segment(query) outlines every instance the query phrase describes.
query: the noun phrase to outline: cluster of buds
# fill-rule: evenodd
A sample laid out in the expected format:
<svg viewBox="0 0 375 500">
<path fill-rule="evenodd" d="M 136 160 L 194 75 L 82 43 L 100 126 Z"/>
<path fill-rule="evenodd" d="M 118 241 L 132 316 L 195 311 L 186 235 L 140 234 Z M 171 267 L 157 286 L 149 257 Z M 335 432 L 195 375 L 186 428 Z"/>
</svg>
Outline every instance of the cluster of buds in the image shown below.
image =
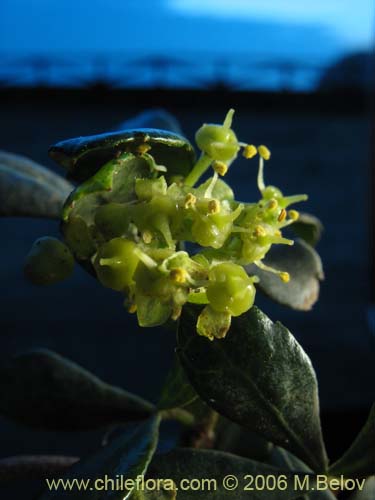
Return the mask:
<svg viewBox="0 0 375 500">
<path fill-rule="evenodd" d="M 231 317 L 241 315 L 253 306 L 257 275 L 249 276 L 243 267 L 252 264 L 277 274 L 283 282 L 289 282 L 288 273 L 268 267 L 262 261 L 273 244 L 294 244 L 291 240 L 283 238 L 281 230 L 298 219 L 298 212 L 287 209 L 291 204 L 307 199 L 306 195 L 285 196 L 275 187 L 265 185 L 263 176 L 264 162 L 270 159 L 270 151 L 265 147 L 239 142 L 231 126 L 234 111 L 230 109 L 222 125 L 205 124 L 196 132 L 196 142 L 202 154 L 186 178 L 173 180 L 168 184 L 161 169 L 153 178 L 140 178 L 135 181 L 136 200 L 122 204 L 110 203 L 97 208 L 94 220 L 101 243 L 92 259 L 98 280 L 105 286 L 124 293 L 127 310 L 137 313 L 139 324 L 143 326 L 154 326 L 179 317 L 186 302 L 204 305 L 197 324 L 198 333 L 211 339 L 224 337 L 230 326 Z M 255 203 L 244 203 L 236 201 L 232 190 L 222 179 L 241 150 L 245 158 L 259 157 L 258 183 L 261 198 Z M 202 175 L 211 167 L 213 172 L 209 179 L 199 184 Z M 185 245 L 195 251 L 185 251 L 181 245 Z"/>
</svg>

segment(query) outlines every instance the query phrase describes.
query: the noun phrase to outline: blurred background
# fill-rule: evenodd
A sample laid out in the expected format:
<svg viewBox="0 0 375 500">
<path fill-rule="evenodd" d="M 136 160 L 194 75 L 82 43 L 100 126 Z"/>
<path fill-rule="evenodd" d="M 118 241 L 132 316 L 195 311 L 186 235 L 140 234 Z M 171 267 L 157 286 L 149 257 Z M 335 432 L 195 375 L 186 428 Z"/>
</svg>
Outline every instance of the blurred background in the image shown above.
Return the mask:
<svg viewBox="0 0 375 500">
<path fill-rule="evenodd" d="M 258 303 L 273 320 L 279 319 L 293 332 L 312 359 L 319 379 L 323 422 L 330 455 L 335 458 L 346 448 L 364 421 L 374 397 L 374 318 L 373 309 L 372 196 L 374 60 L 374 3 L 369 0 L 317 0 L 308 3 L 295 0 L 151 0 L 138 1 L 103 0 L 51 2 L 47 0 L 2 0 L 0 7 L 0 149 L 25 155 L 62 174 L 47 156 L 48 146 L 61 139 L 107 131 L 145 109 L 162 107 L 176 116 L 190 140 L 202 122 L 222 122 L 228 107 L 236 108 L 234 127 L 240 140 L 270 146 L 273 160 L 267 165 L 266 180 L 290 194 L 308 192 L 309 200 L 303 208 L 321 218 L 326 229 L 318 248 L 324 263 L 326 279 L 322 284 L 320 300 L 308 314 L 282 309 L 258 295 Z M 173 332 L 140 330 L 123 309 L 121 297 L 100 286 L 79 268 L 72 279 L 50 288 L 38 289 L 26 283 L 22 274 L 23 259 L 34 240 L 41 235 L 58 235 L 58 223 L 49 220 L 0 219 L 0 313 L 1 359 L 29 348 L 47 347 L 78 362 L 107 381 L 155 400 L 173 355 Z M 62 453 L 79 455 L 99 445 L 99 433 L 61 434 L 31 431 L 1 418 L 0 437 L 2 456 L 24 453 Z M 238 161 L 228 175 L 239 199 L 247 200 L 255 196 L 256 164 Z"/>
</svg>

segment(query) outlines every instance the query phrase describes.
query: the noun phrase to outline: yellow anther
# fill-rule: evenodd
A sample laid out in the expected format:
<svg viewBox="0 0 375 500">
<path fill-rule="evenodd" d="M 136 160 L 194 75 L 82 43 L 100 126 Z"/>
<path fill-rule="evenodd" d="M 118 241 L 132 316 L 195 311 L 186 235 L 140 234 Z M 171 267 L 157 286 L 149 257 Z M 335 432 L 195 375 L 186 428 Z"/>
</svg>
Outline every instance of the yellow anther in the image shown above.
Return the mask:
<svg viewBox="0 0 375 500">
<path fill-rule="evenodd" d="M 149 230 L 145 230 L 142 234 L 142 238 L 144 242 L 144 243 L 148 244 L 152 242 L 153 238 L 153 234 Z"/>
<path fill-rule="evenodd" d="M 259 225 L 255 227 L 254 234 L 257 237 L 262 237 L 266 236 L 267 232 L 266 231 L 262 226 Z"/>
<path fill-rule="evenodd" d="M 243 152 L 242 154 L 244 158 L 249 159 L 253 158 L 257 153 L 257 148 L 253 145 L 246 145 L 243 150 Z"/>
<path fill-rule="evenodd" d="M 290 210 L 288 213 L 290 219 L 294 221 L 297 221 L 299 217 L 299 215 L 300 215 L 298 211 L 294 210 Z"/>
<path fill-rule="evenodd" d="M 261 157 L 265 160 L 269 160 L 271 156 L 271 152 L 270 151 L 266 146 L 262 145 L 261 145 L 259 146 L 258 147 L 258 152 Z"/>
<path fill-rule="evenodd" d="M 188 274 L 186 270 L 182 268 L 175 268 L 170 271 L 170 279 L 176 283 L 180 283 L 181 284 L 186 282 L 187 280 Z"/>
<path fill-rule="evenodd" d="M 137 311 L 137 307 L 136 304 L 132 303 L 134 304 L 131 304 L 128 308 L 128 312 L 133 314 L 134 313 Z"/>
<path fill-rule="evenodd" d="M 281 237 L 282 235 L 281 231 L 280 230 L 276 230 L 274 234 L 275 234 L 275 236 Z"/>
<path fill-rule="evenodd" d="M 137 146 L 136 150 L 139 154 L 143 154 L 148 152 L 151 148 L 152 147 L 148 144 L 141 144 Z"/>
<path fill-rule="evenodd" d="M 192 193 L 188 193 L 185 198 L 184 203 L 184 208 L 186 209 L 194 207 L 196 203 L 197 199 Z"/>
<path fill-rule="evenodd" d="M 219 201 L 215 199 L 208 201 L 208 207 L 207 205 L 208 213 L 211 214 L 215 214 L 219 213 L 221 209 L 221 205 Z"/>
<path fill-rule="evenodd" d="M 278 207 L 278 203 L 276 199 L 272 199 L 268 202 L 267 207 L 270 210 L 274 210 Z"/>
<path fill-rule="evenodd" d="M 226 163 L 217 160 L 212 163 L 212 166 L 215 172 L 221 176 L 223 176 L 227 173 L 228 169 L 228 167 Z"/>
<path fill-rule="evenodd" d="M 287 213 L 284 207 L 280 212 L 279 217 L 278 215 L 278 220 L 279 222 L 283 222 L 286 219 Z"/>
<path fill-rule="evenodd" d="M 284 283 L 288 283 L 290 280 L 290 276 L 288 272 L 280 272 L 279 276 L 282 282 L 283 281 Z"/>
</svg>

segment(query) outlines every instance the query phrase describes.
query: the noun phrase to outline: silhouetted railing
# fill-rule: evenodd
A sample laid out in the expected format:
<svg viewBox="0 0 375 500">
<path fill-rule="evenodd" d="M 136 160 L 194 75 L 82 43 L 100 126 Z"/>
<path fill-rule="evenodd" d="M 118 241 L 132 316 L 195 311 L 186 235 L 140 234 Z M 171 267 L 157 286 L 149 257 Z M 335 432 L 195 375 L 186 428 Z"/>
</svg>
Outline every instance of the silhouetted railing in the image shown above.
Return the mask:
<svg viewBox="0 0 375 500">
<path fill-rule="evenodd" d="M 279 90 L 314 90 L 325 67 L 320 65 L 307 64 L 292 60 L 283 60 L 258 57 L 256 61 L 242 57 L 241 59 L 217 57 L 202 54 L 185 56 L 180 58 L 162 55 L 135 58 L 128 55 L 109 56 L 100 54 L 65 56 L 42 55 L 25 57 L 11 57 L 0 53 L 0 86 L 61 87 L 83 87 L 100 85 L 112 88 L 186 88 L 244 90 L 262 89 Z"/>
</svg>

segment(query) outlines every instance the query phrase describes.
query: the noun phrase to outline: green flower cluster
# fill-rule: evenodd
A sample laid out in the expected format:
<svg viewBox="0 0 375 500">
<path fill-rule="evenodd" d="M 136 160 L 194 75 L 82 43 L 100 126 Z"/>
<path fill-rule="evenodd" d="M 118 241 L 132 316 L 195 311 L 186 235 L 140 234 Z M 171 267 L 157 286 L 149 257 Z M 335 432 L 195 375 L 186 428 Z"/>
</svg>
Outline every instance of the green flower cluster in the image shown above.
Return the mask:
<svg viewBox="0 0 375 500">
<path fill-rule="evenodd" d="M 230 327 L 231 317 L 241 315 L 253 306 L 256 291 L 254 285 L 258 280 L 257 275 L 249 276 L 244 267 L 250 264 L 277 274 L 285 282 L 289 281 L 288 273 L 270 268 L 261 262 L 273 244 L 294 244 L 281 235 L 281 230 L 298 219 L 298 212 L 286 209 L 292 204 L 307 199 L 306 195 L 285 196 L 275 187 L 265 185 L 263 177 L 264 162 L 270 159 L 270 151 L 264 146 L 256 146 L 239 142 L 231 126 L 234 110 L 229 110 L 223 124 L 205 124 L 196 132 L 196 142 L 202 154 L 187 177 L 171 179 L 167 182 L 163 167 L 156 169 L 150 178 L 136 178 L 135 183 L 135 199 L 125 203 L 105 203 L 96 208 L 93 216 L 97 246 L 90 259 L 98 279 L 103 285 L 123 293 L 128 311 L 137 313 L 140 326 L 155 326 L 180 316 L 182 308 L 187 302 L 204 305 L 197 324 L 198 333 L 211 339 L 224 337 Z M 255 203 L 236 202 L 232 189 L 221 179 L 241 151 L 245 158 L 259 157 L 258 184 L 261 198 Z M 69 219 L 65 229 L 65 236 L 76 231 L 82 235 L 85 228 L 69 226 Z M 214 174 L 204 182 L 199 183 L 202 176 L 211 167 Z M 183 248 L 186 244 L 195 251 L 188 252 Z"/>
</svg>

